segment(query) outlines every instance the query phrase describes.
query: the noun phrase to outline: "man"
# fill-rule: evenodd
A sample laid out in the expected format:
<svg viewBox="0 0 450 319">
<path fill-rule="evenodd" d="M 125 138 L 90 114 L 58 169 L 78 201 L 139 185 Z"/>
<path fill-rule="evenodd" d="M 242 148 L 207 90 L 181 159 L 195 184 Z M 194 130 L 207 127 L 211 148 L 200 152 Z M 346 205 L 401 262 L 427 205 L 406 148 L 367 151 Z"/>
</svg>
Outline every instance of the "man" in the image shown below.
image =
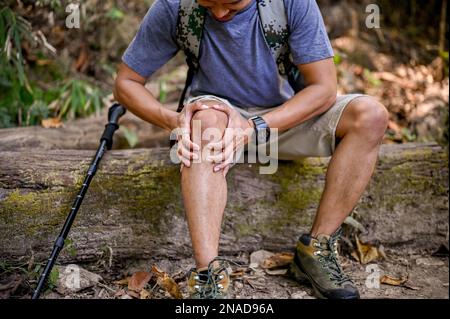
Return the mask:
<svg viewBox="0 0 450 319">
<path fill-rule="evenodd" d="M 299 239 L 291 272 L 297 279 L 310 281 L 318 297 L 352 299 L 360 296 L 353 282 L 343 272 L 338 262 L 336 248 L 340 226 L 359 200 L 373 173 L 379 149 L 388 121 L 388 114 L 384 106 L 370 97 L 361 95 L 337 96 L 337 82 L 332 50 L 318 6 L 314 0 L 284 0 L 289 26 L 289 44 L 294 62 L 303 76 L 306 87 L 296 94 L 279 76 L 276 64 L 266 43 L 260 24 L 256 0 L 198 0 L 198 4 L 207 9 L 200 52 L 199 68 L 194 77 L 189 96 L 181 113 L 167 110 L 144 87 L 145 80 L 177 53 L 176 32 L 180 0 L 157 0 L 147 13 L 135 38 L 123 56 L 114 89 L 115 98 L 135 114 L 145 120 L 168 130 L 183 128 L 178 145 L 179 155 L 182 162 L 181 179 L 184 204 L 197 267 L 189 275 L 188 287 L 193 298 L 212 298 L 226 296 L 229 280 L 226 264 L 217 257 L 221 224 L 227 197 L 226 175 L 236 152 L 236 136 L 228 134 L 229 129 L 278 131 L 279 159 L 292 159 L 310 156 L 332 156 L 326 176 L 326 183 L 310 233 L 302 235 Z M 193 121 L 200 121 L 202 132 L 214 127 L 222 136 L 194 140 Z"/>
</svg>

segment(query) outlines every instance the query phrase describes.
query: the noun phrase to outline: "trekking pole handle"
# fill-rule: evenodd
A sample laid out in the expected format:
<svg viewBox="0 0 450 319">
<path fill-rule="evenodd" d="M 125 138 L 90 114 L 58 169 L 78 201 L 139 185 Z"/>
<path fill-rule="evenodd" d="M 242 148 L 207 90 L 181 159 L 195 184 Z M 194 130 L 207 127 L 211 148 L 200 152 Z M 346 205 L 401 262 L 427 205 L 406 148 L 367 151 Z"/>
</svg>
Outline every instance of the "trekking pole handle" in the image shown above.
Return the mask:
<svg viewBox="0 0 450 319">
<path fill-rule="evenodd" d="M 108 112 L 108 119 L 109 123 L 119 124 L 118 123 L 119 118 L 125 114 L 126 113 L 126 109 L 120 104 L 118 103 L 114 103 L 110 108 Z"/>
<path fill-rule="evenodd" d="M 105 129 L 101 138 L 100 141 L 105 141 L 107 149 L 109 150 L 112 148 L 114 131 L 115 132 L 119 127 L 118 122 L 121 116 L 122 116 L 126 113 L 126 109 L 120 104 L 118 103 L 114 103 L 110 108 L 108 112 L 108 123 L 105 127 Z"/>
</svg>

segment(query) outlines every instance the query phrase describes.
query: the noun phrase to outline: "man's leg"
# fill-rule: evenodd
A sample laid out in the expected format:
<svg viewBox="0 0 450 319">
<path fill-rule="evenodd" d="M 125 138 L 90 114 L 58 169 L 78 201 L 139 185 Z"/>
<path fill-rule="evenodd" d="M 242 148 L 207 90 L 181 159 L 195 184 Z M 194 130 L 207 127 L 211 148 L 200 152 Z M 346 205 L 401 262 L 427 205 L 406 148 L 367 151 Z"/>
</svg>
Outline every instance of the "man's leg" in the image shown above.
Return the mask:
<svg viewBox="0 0 450 319">
<path fill-rule="evenodd" d="M 310 235 L 315 237 L 319 234 L 331 235 L 338 229 L 356 205 L 363 193 L 374 171 L 381 142 L 387 127 L 388 113 L 383 105 L 369 97 L 361 97 L 352 101 L 344 110 L 336 131 L 336 136 L 340 141 L 330 162 L 327 173 L 325 187 Z"/>
<path fill-rule="evenodd" d="M 337 299 L 359 299 L 360 297 L 357 287 L 343 271 L 339 264 L 337 257 L 337 242 L 340 234 L 336 232 L 357 203 L 369 181 L 374 169 L 380 144 L 386 128 L 388 115 L 386 109 L 373 99 L 366 97 L 359 97 L 347 105 L 338 124 L 336 135 L 340 141 L 330 162 L 326 178 L 325 188 L 320 202 L 318 211 L 310 234 L 304 234 L 299 238 L 294 259 L 290 269 L 292 275 L 300 280 L 307 279 L 312 285 L 316 296 L 320 298 Z"/>
<path fill-rule="evenodd" d="M 193 117 L 193 121 L 200 121 L 203 139 L 199 141 L 194 131 L 193 134 L 193 142 L 201 146 L 202 152 L 202 158 L 201 163 L 192 163 L 190 168 L 184 167 L 182 171 L 182 177 L 181 181 L 183 197 L 187 220 L 191 237 L 197 269 L 207 267 L 209 262 L 213 260 L 218 254 L 218 247 L 222 220 L 227 198 L 227 185 L 226 180 L 221 172 L 217 173 L 213 173 L 213 164 L 207 161 L 204 157 L 207 152 L 203 152 L 203 148 L 210 142 L 218 142 L 222 136 L 227 126 L 228 118 L 226 114 L 222 112 L 214 110 L 204 110 L 196 113 Z M 213 132 L 214 129 L 218 130 L 221 136 L 207 136 L 209 132 Z M 207 106 L 212 103 L 204 102 Z M 211 104 L 217 104 L 216 100 Z"/>
</svg>

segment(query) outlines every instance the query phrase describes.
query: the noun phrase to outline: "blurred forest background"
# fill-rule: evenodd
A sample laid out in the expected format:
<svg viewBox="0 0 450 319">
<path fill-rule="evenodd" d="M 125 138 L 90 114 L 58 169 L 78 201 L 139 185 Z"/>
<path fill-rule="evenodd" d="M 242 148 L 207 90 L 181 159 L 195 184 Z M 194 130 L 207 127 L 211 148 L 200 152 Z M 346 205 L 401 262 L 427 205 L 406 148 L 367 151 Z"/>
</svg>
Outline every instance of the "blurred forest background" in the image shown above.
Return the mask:
<svg viewBox="0 0 450 319">
<path fill-rule="evenodd" d="M 121 56 L 137 30 L 141 21 L 153 0 L 92 0 L 80 1 L 44 0 L 38 1 L 18 0 L 0 1 L 0 128 L 39 125 L 50 128 L 62 126 L 66 122 L 78 118 L 99 115 L 104 107 L 110 105 L 112 86 Z M 442 144 L 448 144 L 448 24 L 446 14 L 447 0 L 404 0 L 398 1 L 378 0 L 374 2 L 381 8 L 381 29 L 367 29 L 365 22 L 367 17 L 366 8 L 374 0 L 318 0 L 336 53 L 335 61 L 339 70 L 339 93 L 361 92 L 377 96 L 390 110 L 390 121 L 385 143 L 436 141 Z M 184 84 L 186 69 L 182 53 L 150 78 L 148 88 L 164 103 L 170 104 L 176 102 Z M 68 29 L 65 24 L 67 3 L 81 3 L 81 23 L 79 29 Z M 124 126 L 129 147 L 139 146 L 139 133 Z"/>
</svg>

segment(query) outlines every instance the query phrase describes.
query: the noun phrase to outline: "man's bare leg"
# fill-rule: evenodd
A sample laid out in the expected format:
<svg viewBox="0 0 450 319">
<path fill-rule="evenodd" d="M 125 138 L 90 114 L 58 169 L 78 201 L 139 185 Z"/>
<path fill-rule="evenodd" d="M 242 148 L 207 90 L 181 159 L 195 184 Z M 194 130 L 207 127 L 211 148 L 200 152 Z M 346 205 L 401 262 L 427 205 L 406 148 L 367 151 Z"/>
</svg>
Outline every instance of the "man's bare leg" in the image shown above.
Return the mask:
<svg viewBox="0 0 450 319">
<path fill-rule="evenodd" d="M 337 128 L 336 136 L 341 139 L 331 160 L 327 171 L 325 187 L 311 232 L 311 236 L 315 237 L 319 234 L 331 235 L 338 229 L 356 205 L 369 182 L 374 170 L 380 146 L 388 121 L 388 113 L 383 105 L 368 97 L 362 97 L 354 100 L 345 109 Z"/>
<path fill-rule="evenodd" d="M 226 180 L 221 172 L 213 173 L 213 164 L 209 162 L 203 157 L 200 163 L 192 163 L 190 168 L 184 167 L 182 171 L 182 179 L 181 179 L 183 198 L 197 269 L 208 266 L 208 263 L 218 255 L 218 250 L 222 219 L 227 199 L 227 185 Z M 228 118 L 225 113 L 215 110 L 203 110 L 196 113 L 193 118 L 193 121 L 200 121 L 202 136 L 204 131 L 210 128 L 216 129 L 220 132 L 220 136 L 207 136 L 201 141 L 198 140 L 195 133 L 193 133 L 193 142 L 200 146 L 202 151 L 207 144 L 211 142 L 218 142 L 222 136 L 227 126 Z M 210 103 L 206 102 L 201 102 L 207 105 L 217 104 L 217 100 Z M 207 152 L 202 152 L 202 155 L 207 154 Z"/>
</svg>

